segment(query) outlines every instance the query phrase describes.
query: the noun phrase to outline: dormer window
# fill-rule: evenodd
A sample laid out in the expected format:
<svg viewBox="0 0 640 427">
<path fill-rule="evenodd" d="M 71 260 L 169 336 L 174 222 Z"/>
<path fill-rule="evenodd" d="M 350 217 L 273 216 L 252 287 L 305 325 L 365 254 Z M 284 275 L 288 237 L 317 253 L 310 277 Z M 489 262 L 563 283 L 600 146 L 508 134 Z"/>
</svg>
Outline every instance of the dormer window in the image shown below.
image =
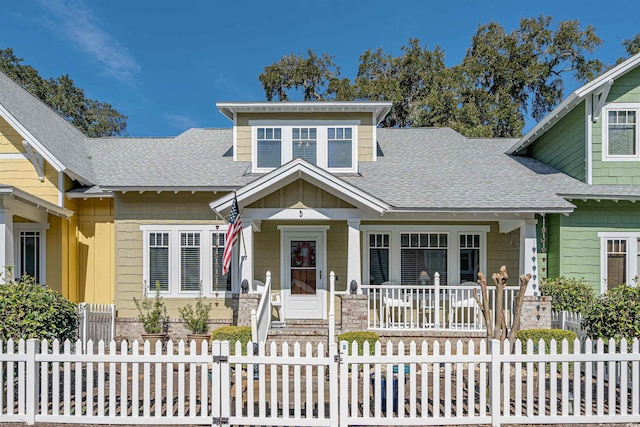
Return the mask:
<svg viewBox="0 0 640 427">
<path fill-rule="evenodd" d="M 253 172 L 268 172 L 298 157 L 310 163 L 333 172 L 357 172 L 357 127 L 360 121 L 277 121 L 256 120 L 248 122 L 252 128 L 252 154 Z"/>
</svg>

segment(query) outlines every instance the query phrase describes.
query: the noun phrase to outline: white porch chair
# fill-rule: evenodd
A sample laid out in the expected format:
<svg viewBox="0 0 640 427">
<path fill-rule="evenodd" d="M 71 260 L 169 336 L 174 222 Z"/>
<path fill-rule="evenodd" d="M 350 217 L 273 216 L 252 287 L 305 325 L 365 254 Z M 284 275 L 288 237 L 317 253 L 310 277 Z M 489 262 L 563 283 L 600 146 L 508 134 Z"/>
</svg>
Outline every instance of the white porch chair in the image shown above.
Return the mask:
<svg viewBox="0 0 640 427">
<path fill-rule="evenodd" d="M 458 327 L 462 326 L 469 327 L 477 325 L 480 321 L 480 309 L 473 295 L 473 290 L 467 288 L 465 289 L 459 289 L 450 291 L 450 324 L 455 325 Z M 460 285 L 469 286 L 477 285 L 473 282 L 465 282 Z"/>
<path fill-rule="evenodd" d="M 403 294 L 395 296 L 393 295 L 389 296 L 389 290 L 386 288 L 382 296 L 382 304 L 387 326 L 391 324 L 393 320 L 399 321 L 400 319 L 405 320 L 406 312 L 412 309 L 412 302 L 410 299 L 410 295 L 402 293 Z M 381 283 L 381 287 L 396 285 L 399 285 L 394 282 L 389 281 Z M 398 314 L 396 318 L 393 314 L 396 310 Z"/>
</svg>

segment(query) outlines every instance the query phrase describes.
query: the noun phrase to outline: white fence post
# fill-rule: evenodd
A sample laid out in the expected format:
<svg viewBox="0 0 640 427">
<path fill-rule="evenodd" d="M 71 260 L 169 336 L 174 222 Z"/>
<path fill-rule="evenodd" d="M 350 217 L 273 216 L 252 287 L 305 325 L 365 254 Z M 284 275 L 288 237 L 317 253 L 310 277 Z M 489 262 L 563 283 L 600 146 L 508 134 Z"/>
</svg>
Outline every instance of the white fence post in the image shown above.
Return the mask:
<svg viewBox="0 0 640 427">
<path fill-rule="evenodd" d="M 330 275 L 330 290 L 329 313 L 329 320 L 328 325 L 329 329 L 328 334 L 328 345 L 330 346 L 335 340 L 335 272 L 331 270 Z"/>
<path fill-rule="evenodd" d="M 500 357 L 501 345 L 500 346 L 501 340 L 493 339 L 489 342 L 491 358 L 489 382 L 490 400 L 491 422 L 493 427 L 499 427 L 501 424 L 500 420 L 501 406 L 501 376 L 500 374 L 502 361 Z"/>
<path fill-rule="evenodd" d="M 440 275 L 437 271 L 434 275 L 434 298 L 435 320 L 434 324 L 436 329 L 440 329 Z"/>
<path fill-rule="evenodd" d="M 83 351 L 85 351 L 88 338 L 89 320 L 88 305 L 85 301 L 78 304 L 79 324 L 79 333 L 80 337 L 77 337 L 82 340 L 82 347 Z"/>
<path fill-rule="evenodd" d="M 28 379 L 26 382 L 26 424 L 31 425 L 35 425 L 35 420 L 37 404 L 40 400 L 39 395 L 40 382 L 39 375 L 40 370 L 36 361 L 36 355 L 39 351 L 40 345 L 40 341 L 37 339 L 28 339 L 26 344 L 26 378 Z"/>
</svg>

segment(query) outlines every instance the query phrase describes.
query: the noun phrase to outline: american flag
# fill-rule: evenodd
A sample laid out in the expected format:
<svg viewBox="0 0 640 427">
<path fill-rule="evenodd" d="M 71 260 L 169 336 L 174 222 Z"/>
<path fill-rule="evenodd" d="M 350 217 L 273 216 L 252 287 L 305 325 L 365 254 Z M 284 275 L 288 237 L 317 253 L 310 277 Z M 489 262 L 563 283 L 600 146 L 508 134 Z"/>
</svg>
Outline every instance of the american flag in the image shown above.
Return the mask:
<svg viewBox="0 0 640 427">
<path fill-rule="evenodd" d="M 242 227 L 236 195 L 234 193 L 234 197 L 229 218 L 229 225 L 226 234 L 223 256 L 222 275 L 226 274 L 230 268 L 233 247 L 237 240 Z"/>
</svg>

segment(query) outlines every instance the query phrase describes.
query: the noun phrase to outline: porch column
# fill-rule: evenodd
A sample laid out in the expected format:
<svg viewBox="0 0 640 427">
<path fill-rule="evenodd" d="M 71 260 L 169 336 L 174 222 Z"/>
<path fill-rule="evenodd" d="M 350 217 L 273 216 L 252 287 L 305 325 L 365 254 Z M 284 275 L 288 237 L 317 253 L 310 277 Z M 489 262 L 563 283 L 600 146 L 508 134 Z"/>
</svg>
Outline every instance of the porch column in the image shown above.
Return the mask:
<svg viewBox="0 0 640 427">
<path fill-rule="evenodd" d="M 359 289 L 362 284 L 361 275 L 361 256 L 360 233 L 359 226 L 360 228 L 360 219 L 348 219 L 348 259 L 347 257 L 348 264 L 347 270 L 346 293 L 348 294 L 350 290 L 350 284 L 352 280 L 356 281 Z"/>
<path fill-rule="evenodd" d="M 7 266 L 15 266 L 14 255 L 13 219 L 12 213 L 7 209 L 0 209 L 0 272 L 2 275 L 0 279 L 0 283 L 4 283 L 8 279 L 7 274 Z"/>
<path fill-rule="evenodd" d="M 253 233 L 254 225 L 250 218 L 243 218 L 242 227 L 242 231 L 238 247 L 239 266 L 238 279 L 238 290 L 240 293 L 240 286 L 245 278 L 248 281 L 249 289 L 252 289 L 253 284 L 254 248 L 254 231 Z"/>
<path fill-rule="evenodd" d="M 520 228 L 520 274 L 531 274 L 532 277 L 528 284 L 525 295 L 528 296 L 535 296 L 539 295 L 538 278 L 538 273 L 536 227 L 536 220 L 526 220 L 524 224 Z"/>
</svg>

